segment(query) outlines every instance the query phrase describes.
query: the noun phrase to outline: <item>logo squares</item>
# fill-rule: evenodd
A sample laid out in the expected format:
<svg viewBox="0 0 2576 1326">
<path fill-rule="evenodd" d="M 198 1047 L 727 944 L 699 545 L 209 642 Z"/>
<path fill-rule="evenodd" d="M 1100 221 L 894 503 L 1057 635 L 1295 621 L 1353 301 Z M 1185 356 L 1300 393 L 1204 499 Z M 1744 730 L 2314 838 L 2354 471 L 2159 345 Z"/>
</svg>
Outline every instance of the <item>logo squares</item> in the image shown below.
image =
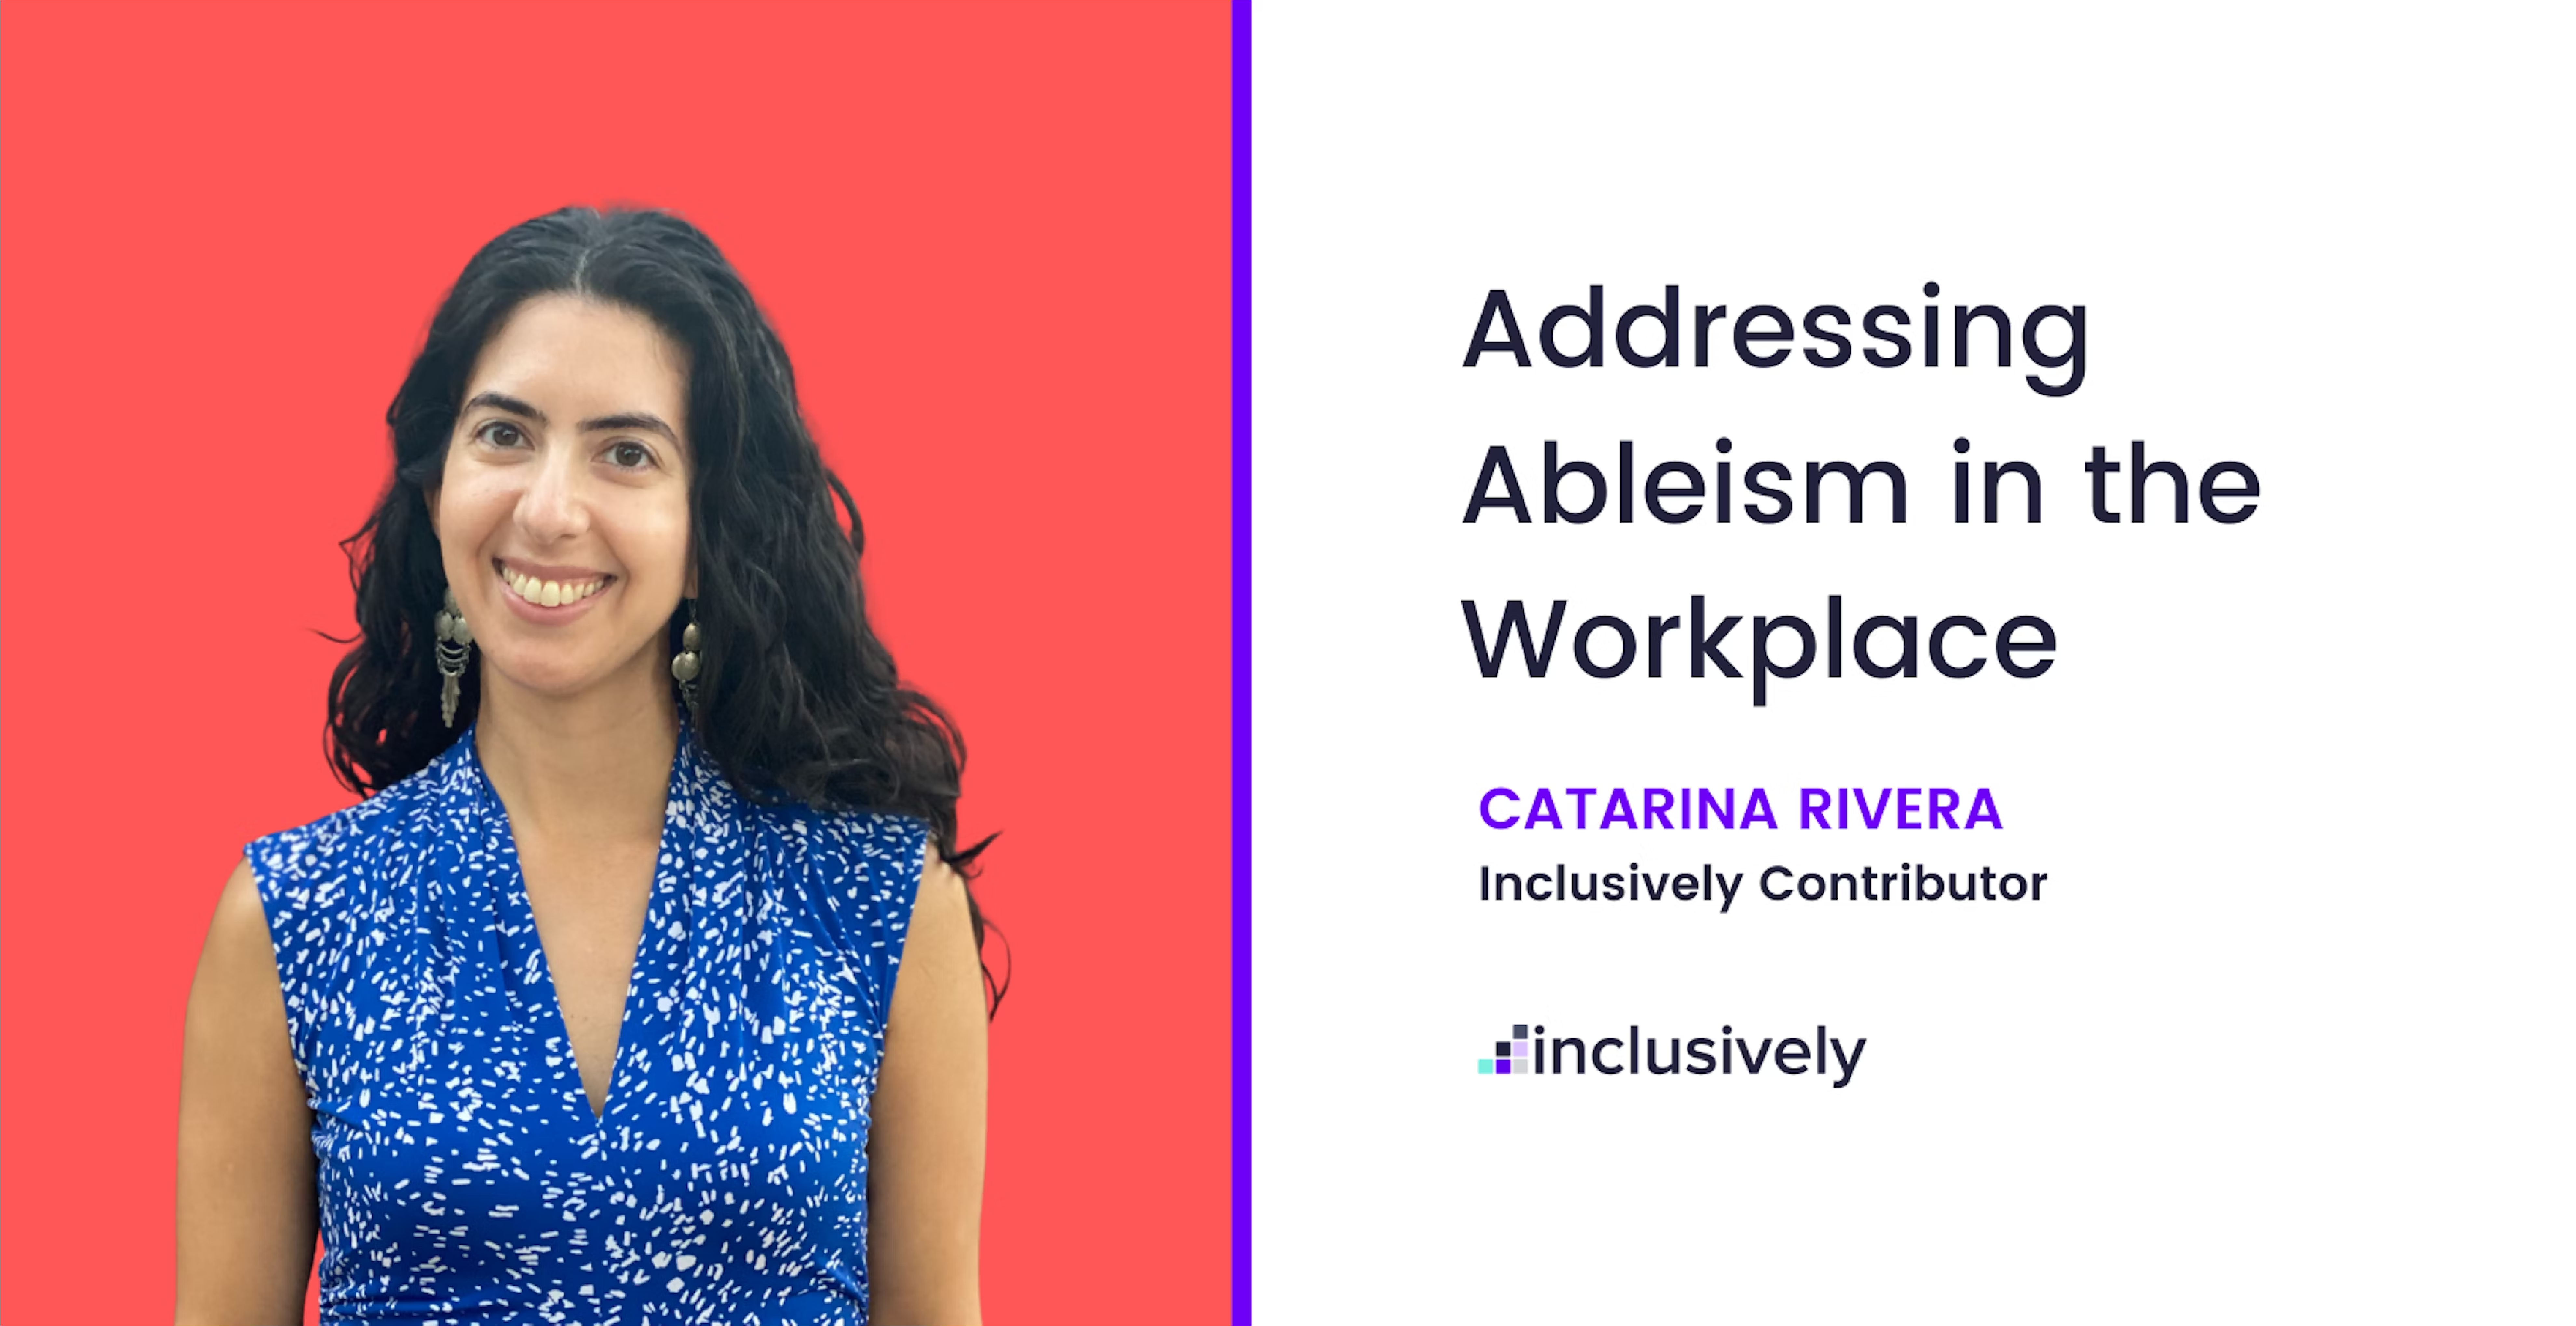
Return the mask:
<svg viewBox="0 0 2576 1326">
<path fill-rule="evenodd" d="M 1511 1040 L 1494 1042 L 1493 1057 L 1479 1058 L 1477 1070 L 1480 1075 L 1528 1075 L 1533 1071 L 1530 1044 L 1530 1028 L 1526 1023 L 1513 1026 Z"/>
</svg>

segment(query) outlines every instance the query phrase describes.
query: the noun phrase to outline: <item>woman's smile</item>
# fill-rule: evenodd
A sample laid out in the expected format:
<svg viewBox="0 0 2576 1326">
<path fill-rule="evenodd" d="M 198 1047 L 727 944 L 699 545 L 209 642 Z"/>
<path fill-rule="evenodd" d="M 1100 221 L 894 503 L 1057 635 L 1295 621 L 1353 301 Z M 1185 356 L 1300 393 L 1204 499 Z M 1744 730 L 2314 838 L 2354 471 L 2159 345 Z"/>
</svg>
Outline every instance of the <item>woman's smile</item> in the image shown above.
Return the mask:
<svg viewBox="0 0 2576 1326">
<path fill-rule="evenodd" d="M 590 605 L 619 579 L 613 575 L 584 569 L 532 564 L 514 564 L 496 557 L 491 563 L 504 591 L 502 595 L 514 612 L 529 621 L 549 625 L 564 623 L 586 612 Z"/>
</svg>

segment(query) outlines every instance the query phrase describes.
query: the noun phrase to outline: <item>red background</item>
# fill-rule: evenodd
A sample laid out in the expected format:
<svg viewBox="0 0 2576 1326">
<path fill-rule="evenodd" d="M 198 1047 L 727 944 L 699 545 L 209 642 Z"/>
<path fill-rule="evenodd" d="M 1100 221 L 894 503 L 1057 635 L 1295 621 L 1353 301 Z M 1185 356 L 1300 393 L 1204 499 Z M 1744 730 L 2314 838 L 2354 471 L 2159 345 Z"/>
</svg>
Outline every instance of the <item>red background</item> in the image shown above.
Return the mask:
<svg viewBox="0 0 2576 1326">
<path fill-rule="evenodd" d="M 8 6 L 0 10 L 0 441 L 0 696 L 0 1316 L 29 1322 L 169 1319 L 175 1122 L 184 1002 L 213 902 L 244 841 L 348 803 L 322 762 L 324 684 L 352 610 L 341 551 L 389 477 L 384 412 L 435 306 L 476 246 L 515 222 L 568 203 L 662 205 L 700 224 L 734 260 L 792 352 L 808 418 L 867 519 L 870 608 L 907 676 L 951 708 L 970 744 L 963 836 L 1001 829 L 978 893 L 1017 955 L 1012 990 L 995 1024 L 982 1289 L 992 1319 L 1223 1320 L 1228 1301 L 1227 638 L 1229 13 L 1223 6 Z"/>
</svg>

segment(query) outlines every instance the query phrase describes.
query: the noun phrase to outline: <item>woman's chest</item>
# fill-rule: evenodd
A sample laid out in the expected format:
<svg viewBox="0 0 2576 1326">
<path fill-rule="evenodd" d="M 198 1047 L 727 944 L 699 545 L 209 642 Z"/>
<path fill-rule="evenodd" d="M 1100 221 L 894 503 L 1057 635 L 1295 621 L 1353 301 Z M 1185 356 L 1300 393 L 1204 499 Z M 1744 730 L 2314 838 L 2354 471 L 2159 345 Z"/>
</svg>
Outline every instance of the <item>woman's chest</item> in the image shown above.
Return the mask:
<svg viewBox="0 0 2576 1326">
<path fill-rule="evenodd" d="M 803 1139 L 813 1146 L 861 1138 L 883 1038 L 883 1002 L 823 933 L 775 907 L 692 907 L 686 895 L 666 895 L 626 924 L 620 968 L 613 910 L 592 918 L 581 942 L 569 925 L 541 935 L 542 919 L 467 926 L 427 923 L 368 947 L 313 1077 L 318 1141 L 325 1126 L 378 1137 L 437 1138 L 440 1147 L 461 1152 L 525 1147 L 538 1140 L 694 1156 Z M 564 981 L 547 969 L 557 950 L 585 955 L 562 965 Z"/>
<path fill-rule="evenodd" d="M 605 878 L 566 878 L 532 868 L 525 877 L 534 937 L 590 1110 L 595 1114 L 604 1109 L 628 1008 L 639 984 L 636 971 L 638 957 L 651 950 L 647 911 L 651 895 L 651 855 L 640 856 L 640 873 L 626 880 L 604 871 Z M 531 996 L 541 1021 L 545 1002 L 542 991 Z"/>
<path fill-rule="evenodd" d="M 429 945 L 377 953 L 349 1034 L 333 1046 L 329 1086 L 316 1100 L 314 1139 L 326 1227 L 353 1248 L 432 1238 L 440 1265 L 478 1264 L 484 1257 L 572 1256 L 582 1264 L 633 1272 L 658 1256 L 697 1256 L 801 1213 L 799 1229 L 855 1227 L 864 1220 L 870 1094 L 882 1047 L 882 1018 L 839 956 L 793 926 L 724 925 L 702 913 L 642 934 L 604 1106 L 595 1113 L 571 1039 L 547 1001 L 546 983 L 497 931 L 462 955 Z"/>
</svg>

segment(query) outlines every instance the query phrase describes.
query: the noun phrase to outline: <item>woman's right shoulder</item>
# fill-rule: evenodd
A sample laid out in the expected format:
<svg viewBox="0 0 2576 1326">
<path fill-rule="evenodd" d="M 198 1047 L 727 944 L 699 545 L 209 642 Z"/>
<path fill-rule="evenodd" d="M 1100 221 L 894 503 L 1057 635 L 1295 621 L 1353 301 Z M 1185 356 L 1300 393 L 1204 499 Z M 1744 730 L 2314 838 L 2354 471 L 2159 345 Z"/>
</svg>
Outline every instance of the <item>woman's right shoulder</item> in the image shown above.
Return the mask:
<svg viewBox="0 0 2576 1326">
<path fill-rule="evenodd" d="M 352 805 L 249 841 L 217 905 L 209 947 L 225 946 L 245 968 L 257 953 L 282 998 L 295 1061 L 318 1090 L 334 1079 L 332 1016 L 372 956 L 371 936 L 379 936 L 407 908 L 405 882 L 417 875 L 422 851 L 437 838 L 442 798 L 435 782 L 415 775 Z"/>
<path fill-rule="evenodd" d="M 207 951 L 210 960 L 219 954 L 226 958 L 227 969 L 243 955 L 271 956 L 273 943 L 257 874 L 247 856 L 235 868 L 222 888 L 208 932 Z"/>
<path fill-rule="evenodd" d="M 432 831 L 438 787 L 427 769 L 360 801 L 307 822 L 255 838 L 243 846 L 243 861 L 226 892 L 239 885 L 265 906 L 272 927 L 303 914 L 340 912 L 371 891 L 402 843 Z"/>
</svg>

